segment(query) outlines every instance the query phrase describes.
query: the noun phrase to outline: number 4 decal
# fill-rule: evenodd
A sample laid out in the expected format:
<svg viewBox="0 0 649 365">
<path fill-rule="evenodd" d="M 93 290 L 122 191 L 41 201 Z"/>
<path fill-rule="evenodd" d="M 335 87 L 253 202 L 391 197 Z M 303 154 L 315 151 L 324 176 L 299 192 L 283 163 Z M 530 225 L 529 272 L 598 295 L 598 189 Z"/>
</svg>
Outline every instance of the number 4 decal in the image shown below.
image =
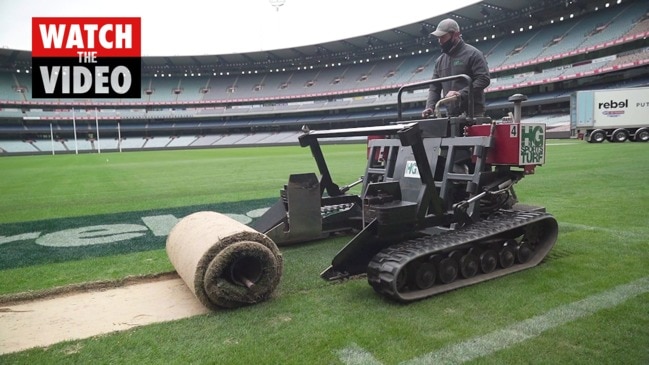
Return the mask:
<svg viewBox="0 0 649 365">
<path fill-rule="evenodd" d="M 518 133 L 518 125 L 514 124 L 515 125 L 511 125 L 510 132 L 510 137 L 517 137 Z"/>
</svg>

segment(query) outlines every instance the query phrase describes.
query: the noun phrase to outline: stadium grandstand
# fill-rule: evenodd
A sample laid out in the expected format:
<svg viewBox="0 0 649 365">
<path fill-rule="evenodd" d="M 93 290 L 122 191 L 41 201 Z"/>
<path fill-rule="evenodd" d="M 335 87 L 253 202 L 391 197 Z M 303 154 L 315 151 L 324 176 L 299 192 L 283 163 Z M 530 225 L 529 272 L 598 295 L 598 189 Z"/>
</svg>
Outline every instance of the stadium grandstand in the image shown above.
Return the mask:
<svg viewBox="0 0 649 365">
<path fill-rule="evenodd" d="M 517 92 L 528 96 L 523 109 L 524 121 L 547 123 L 550 137 L 569 137 L 569 95 L 576 90 L 644 86 L 649 86 L 649 2 L 642 0 L 526 0 L 520 1 L 488 0 L 419 22 L 363 36 L 301 47 L 238 54 L 156 57 L 142 57 L 141 99 L 36 99 L 31 96 L 31 52 L 0 48 L 0 155 L 110 151 L 126 151 L 173 148 L 201 148 L 279 144 L 295 144 L 303 126 L 318 129 L 387 124 L 396 120 L 396 93 L 402 85 L 431 79 L 433 65 L 440 52 L 436 39 L 430 35 L 438 22 L 447 17 L 454 18 L 460 25 L 465 40 L 480 49 L 487 57 L 492 79 L 487 91 L 487 114 L 494 119 L 502 119 L 513 107 L 506 99 Z M 426 89 L 404 95 L 405 119 L 418 118 L 425 105 Z"/>
</svg>

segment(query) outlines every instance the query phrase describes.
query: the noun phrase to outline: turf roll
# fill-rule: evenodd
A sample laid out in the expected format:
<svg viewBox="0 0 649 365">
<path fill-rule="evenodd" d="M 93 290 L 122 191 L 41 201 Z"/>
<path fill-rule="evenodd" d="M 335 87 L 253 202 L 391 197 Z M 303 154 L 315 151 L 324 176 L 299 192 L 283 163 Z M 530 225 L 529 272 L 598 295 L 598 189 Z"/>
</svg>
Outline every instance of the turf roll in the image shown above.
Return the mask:
<svg viewBox="0 0 649 365">
<path fill-rule="evenodd" d="M 176 271 L 202 304 L 211 309 L 240 307 L 264 301 L 272 295 L 280 281 L 283 267 L 283 258 L 275 243 L 265 235 L 225 215 L 215 212 L 203 211 L 188 215 L 179 221 L 172 229 L 167 238 L 166 245 L 167 254 Z"/>
</svg>

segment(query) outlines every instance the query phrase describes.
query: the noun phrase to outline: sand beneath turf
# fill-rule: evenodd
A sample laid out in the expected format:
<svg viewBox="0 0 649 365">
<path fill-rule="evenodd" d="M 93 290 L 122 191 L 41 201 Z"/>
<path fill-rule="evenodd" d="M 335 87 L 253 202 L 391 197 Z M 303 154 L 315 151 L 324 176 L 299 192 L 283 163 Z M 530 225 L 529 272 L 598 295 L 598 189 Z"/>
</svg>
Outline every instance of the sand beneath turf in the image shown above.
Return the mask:
<svg viewBox="0 0 649 365">
<path fill-rule="evenodd" d="M 199 301 L 181 279 L 175 275 L 169 275 L 153 280 L 149 279 L 115 288 L 89 291 L 64 293 L 34 300 L 0 304 L 0 354 L 11 353 L 35 347 L 44 347 L 67 340 L 75 340 L 112 332 L 125 330 L 153 323 L 169 321 L 193 316 L 210 312 Z"/>
</svg>

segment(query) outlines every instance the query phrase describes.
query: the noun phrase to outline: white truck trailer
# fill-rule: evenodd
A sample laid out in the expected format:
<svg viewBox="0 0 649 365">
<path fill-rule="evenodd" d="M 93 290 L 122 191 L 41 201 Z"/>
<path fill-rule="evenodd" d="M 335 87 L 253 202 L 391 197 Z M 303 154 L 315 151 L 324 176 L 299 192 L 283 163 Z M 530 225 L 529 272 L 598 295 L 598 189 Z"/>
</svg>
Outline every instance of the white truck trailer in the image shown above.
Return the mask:
<svg viewBox="0 0 649 365">
<path fill-rule="evenodd" d="M 599 143 L 607 139 L 612 142 L 624 142 L 628 139 L 637 142 L 645 142 L 649 140 L 649 87 L 578 91 L 571 95 L 571 136 L 592 143 Z"/>
</svg>

